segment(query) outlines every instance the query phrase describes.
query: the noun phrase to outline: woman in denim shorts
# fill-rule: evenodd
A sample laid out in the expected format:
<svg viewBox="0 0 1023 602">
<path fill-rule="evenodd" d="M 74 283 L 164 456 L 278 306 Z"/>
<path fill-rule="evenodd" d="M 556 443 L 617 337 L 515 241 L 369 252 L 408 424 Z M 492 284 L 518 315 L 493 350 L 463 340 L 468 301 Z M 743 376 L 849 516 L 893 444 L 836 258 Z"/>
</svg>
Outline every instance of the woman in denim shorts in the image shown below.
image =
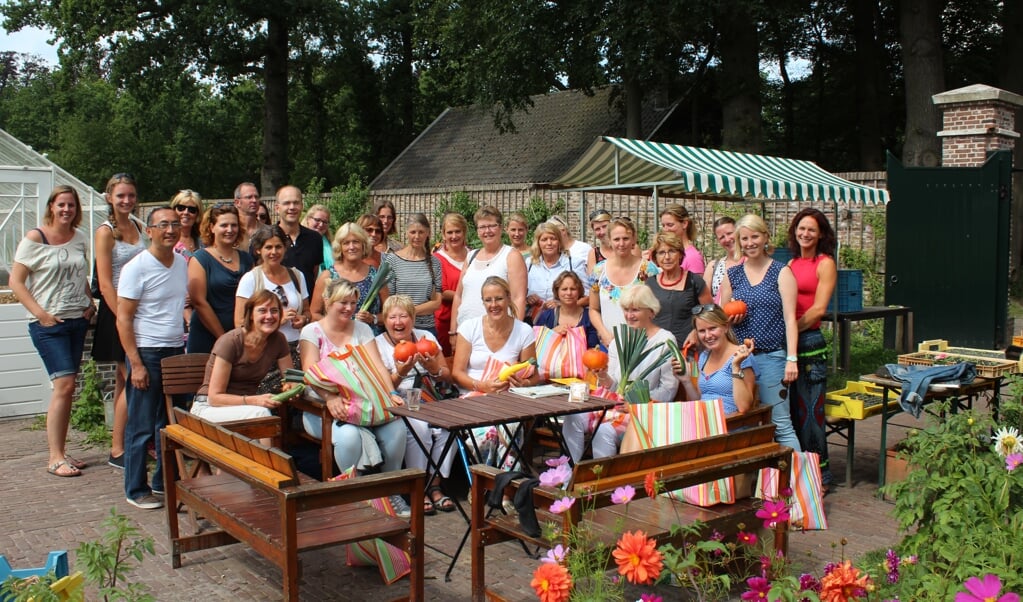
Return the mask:
<svg viewBox="0 0 1023 602">
<path fill-rule="evenodd" d="M 42 359 L 53 385 L 53 391 L 47 413 L 47 438 L 49 449 L 48 473 L 61 477 L 78 477 L 85 464 L 67 455 L 65 448 L 75 382 L 80 367 L 87 326 L 95 311 L 92 300 L 88 277 L 88 241 L 84 233 L 77 229 L 82 219 L 80 198 L 74 188 L 64 185 L 55 187 L 48 199 L 42 227 L 29 231 L 17 247 L 10 277 L 10 288 L 34 319 L 29 325 L 30 336 Z"/>
</svg>

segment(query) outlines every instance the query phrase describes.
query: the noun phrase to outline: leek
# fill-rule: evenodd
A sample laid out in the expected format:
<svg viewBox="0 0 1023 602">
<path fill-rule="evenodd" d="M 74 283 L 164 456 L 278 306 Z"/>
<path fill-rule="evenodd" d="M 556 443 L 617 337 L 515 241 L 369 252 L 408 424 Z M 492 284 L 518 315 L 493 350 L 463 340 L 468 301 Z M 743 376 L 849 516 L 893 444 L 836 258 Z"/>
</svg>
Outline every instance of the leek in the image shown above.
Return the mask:
<svg viewBox="0 0 1023 602">
<path fill-rule="evenodd" d="M 621 375 L 617 390 L 618 394 L 632 403 L 640 403 L 649 402 L 649 387 L 645 380 L 648 375 L 671 357 L 672 352 L 670 348 L 666 348 L 661 351 L 659 357 L 653 362 L 641 373 L 633 378 L 633 373 L 648 357 L 659 349 L 666 346 L 663 342 L 647 349 L 647 336 L 645 330 L 633 328 L 626 325 L 614 326 L 614 340 L 618 354 L 619 366 Z M 626 393 L 631 389 L 636 391 L 630 395 Z M 637 384 L 642 380 L 642 385 Z"/>
<path fill-rule="evenodd" d="M 365 300 L 363 304 L 360 308 L 360 311 L 368 311 L 369 308 L 376 299 L 380 291 L 385 285 L 391 274 L 391 269 L 389 263 L 382 262 L 373 279 Z"/>
</svg>

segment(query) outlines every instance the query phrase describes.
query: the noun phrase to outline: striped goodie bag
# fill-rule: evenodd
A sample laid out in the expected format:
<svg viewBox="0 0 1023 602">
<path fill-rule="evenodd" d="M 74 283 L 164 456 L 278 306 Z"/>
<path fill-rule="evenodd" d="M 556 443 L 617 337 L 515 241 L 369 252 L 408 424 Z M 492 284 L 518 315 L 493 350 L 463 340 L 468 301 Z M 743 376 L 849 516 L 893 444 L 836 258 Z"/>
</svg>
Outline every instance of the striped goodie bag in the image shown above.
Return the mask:
<svg viewBox="0 0 1023 602">
<path fill-rule="evenodd" d="M 337 391 L 344 401 L 348 416 L 342 421 L 357 426 L 374 426 L 391 421 L 394 417 L 388 410 L 394 403 L 390 394 L 393 389 L 389 379 L 381 373 L 363 345 L 353 346 L 347 345 L 345 351 L 336 351 L 323 358 L 308 370 L 305 377 L 306 382 L 329 391 Z"/>
<path fill-rule="evenodd" d="M 706 438 L 726 433 L 727 429 L 722 399 L 638 404 L 628 405 L 631 417 L 622 446 L 622 452 L 633 451 Z M 714 481 L 670 492 L 671 496 L 697 506 L 707 507 L 722 503 L 730 504 L 735 502 L 734 478 L 728 477 Z"/>
<path fill-rule="evenodd" d="M 811 452 L 793 452 L 790 479 L 792 494 L 790 509 L 790 524 L 794 529 L 809 530 L 824 530 L 829 528 L 824 508 L 820 467 L 818 454 Z M 778 470 L 773 468 L 763 468 L 760 472 L 755 496 L 764 499 L 779 499 L 778 484 Z"/>
<path fill-rule="evenodd" d="M 541 376 L 545 381 L 554 378 L 585 378 L 586 371 L 582 358 L 583 354 L 586 350 L 586 336 L 585 329 L 580 326 L 567 328 L 565 334 L 561 334 L 545 326 L 534 326 L 536 357 Z"/>
</svg>

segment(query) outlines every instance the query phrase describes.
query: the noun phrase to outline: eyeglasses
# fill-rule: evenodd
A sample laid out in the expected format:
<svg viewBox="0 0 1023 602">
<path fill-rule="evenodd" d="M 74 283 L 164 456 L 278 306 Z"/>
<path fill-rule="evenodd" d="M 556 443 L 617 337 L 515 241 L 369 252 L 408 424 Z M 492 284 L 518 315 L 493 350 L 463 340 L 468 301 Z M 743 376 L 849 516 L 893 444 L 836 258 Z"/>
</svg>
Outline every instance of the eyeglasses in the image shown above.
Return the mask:
<svg viewBox="0 0 1023 602">
<path fill-rule="evenodd" d="M 701 314 L 705 312 L 711 312 L 715 310 L 717 306 L 714 304 L 702 304 L 693 307 L 691 311 L 692 315 L 696 316 Z"/>
<path fill-rule="evenodd" d="M 655 255 L 657 257 L 666 257 L 670 255 L 676 255 L 680 254 L 680 251 L 675 249 L 664 249 L 656 252 Z"/>
<path fill-rule="evenodd" d="M 147 227 L 154 228 L 160 230 L 176 230 L 181 228 L 181 223 L 177 221 L 174 222 L 162 221 L 155 224 L 151 224 Z"/>
<path fill-rule="evenodd" d="M 282 285 L 278 285 L 274 290 L 275 293 L 279 298 L 283 307 L 288 308 L 288 298 L 285 290 Z"/>
<path fill-rule="evenodd" d="M 500 224 L 477 224 L 476 228 L 479 231 L 488 231 L 495 230 L 500 228 Z"/>
<path fill-rule="evenodd" d="M 310 217 L 309 220 L 317 224 L 321 225 L 325 225 L 329 223 L 329 220 L 315 217 Z"/>
<path fill-rule="evenodd" d="M 496 303 L 501 303 L 505 301 L 507 297 L 500 296 L 502 297 L 491 297 L 483 298 L 482 301 L 485 305 Z"/>
<path fill-rule="evenodd" d="M 197 215 L 199 211 L 198 207 L 180 204 L 176 206 L 175 205 L 174 209 L 179 212 L 183 211 L 189 213 L 193 215 Z"/>
</svg>

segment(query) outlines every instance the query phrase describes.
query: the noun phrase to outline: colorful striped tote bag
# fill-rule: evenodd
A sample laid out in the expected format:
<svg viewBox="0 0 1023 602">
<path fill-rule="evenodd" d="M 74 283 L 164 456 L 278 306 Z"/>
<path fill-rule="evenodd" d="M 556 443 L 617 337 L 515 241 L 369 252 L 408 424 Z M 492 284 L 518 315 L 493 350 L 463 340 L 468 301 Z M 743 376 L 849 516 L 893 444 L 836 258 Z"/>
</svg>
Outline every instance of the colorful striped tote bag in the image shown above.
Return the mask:
<svg viewBox="0 0 1023 602">
<path fill-rule="evenodd" d="M 565 334 L 561 334 L 545 326 L 534 326 L 536 357 L 541 376 L 545 381 L 554 378 L 585 378 L 586 370 L 582 360 L 583 354 L 586 350 L 586 336 L 585 329 L 580 326 L 567 328 Z"/>
<path fill-rule="evenodd" d="M 638 404 L 630 404 L 629 409 L 631 417 L 625 439 L 635 441 L 640 450 L 700 439 L 728 432 L 722 399 L 708 400 Z M 669 493 L 671 496 L 697 506 L 707 507 L 722 503 L 735 503 L 734 478 L 728 477 Z M 627 447 L 623 441 L 623 453 Z"/>
<path fill-rule="evenodd" d="M 374 538 L 346 545 L 347 566 L 378 566 L 381 577 L 385 584 L 390 585 L 411 572 L 411 561 L 408 554 L 401 549 L 379 538 Z M 362 502 L 390 516 L 396 516 L 396 512 L 387 497 L 374 499 Z M 353 467 L 330 480 L 334 481 L 351 479 L 355 477 L 355 469 Z"/>
<path fill-rule="evenodd" d="M 322 359 L 306 371 L 305 379 L 308 384 L 330 391 L 337 391 L 344 400 L 347 408 L 347 415 L 344 422 L 358 426 L 373 426 L 389 422 L 394 416 L 387 410 L 394 405 L 390 393 L 393 389 L 389 378 L 383 375 L 363 345 L 355 346 L 347 345 L 345 351 L 335 351 Z"/>
<path fill-rule="evenodd" d="M 790 525 L 801 530 L 823 530 L 829 528 L 823 504 L 822 484 L 818 453 L 810 452 L 793 452 L 790 479 L 792 498 L 790 506 Z M 756 497 L 764 499 L 775 499 L 779 498 L 778 487 L 778 470 L 773 468 L 765 468 L 760 471 L 757 488 Z"/>
</svg>

